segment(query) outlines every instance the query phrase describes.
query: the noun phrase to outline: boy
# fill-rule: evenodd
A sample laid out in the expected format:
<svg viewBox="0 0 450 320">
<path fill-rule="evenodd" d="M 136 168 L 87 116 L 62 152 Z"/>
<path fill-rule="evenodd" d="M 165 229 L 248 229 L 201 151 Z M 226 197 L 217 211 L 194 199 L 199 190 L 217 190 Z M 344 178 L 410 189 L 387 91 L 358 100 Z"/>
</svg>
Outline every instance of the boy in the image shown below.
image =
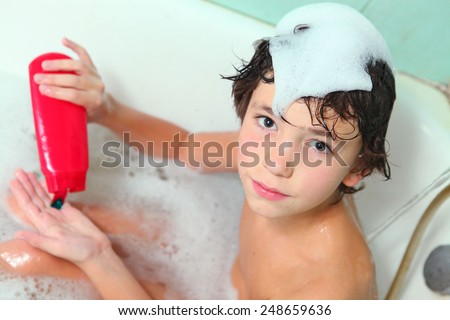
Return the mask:
<svg viewBox="0 0 450 320">
<path fill-rule="evenodd" d="M 151 156 L 168 156 L 203 172 L 238 170 L 246 196 L 240 226 L 239 253 L 230 274 L 240 299 L 372 299 L 377 297 L 375 274 L 370 252 L 364 238 L 350 194 L 358 191 L 358 183 L 374 170 L 380 171 L 389 179 L 390 173 L 384 146 L 386 130 L 395 98 L 395 89 L 388 50 L 382 38 L 369 22 L 357 12 L 345 6 L 334 4 L 316 4 L 300 8 L 285 16 L 276 28 L 279 36 L 259 41 L 251 61 L 238 70 L 238 74 L 227 78 L 233 81 L 233 93 L 237 113 L 242 122 L 239 132 L 191 134 L 178 126 L 124 106 L 104 91 L 103 84 L 85 50 L 67 39 L 63 43 L 79 55 L 79 61 L 66 60 L 45 62 L 44 70 L 76 71 L 77 75 L 38 74 L 35 79 L 43 94 L 85 106 L 90 120 L 106 126 L 120 136 L 128 130 L 131 134 L 130 139 L 148 145 L 147 141 L 153 141 L 154 149 L 144 151 Z M 107 236 L 78 210 L 66 203 L 61 211 L 49 208 L 50 198 L 33 175 L 18 171 L 10 186 L 31 224 L 36 228 L 36 232 L 22 231 L 16 235 L 32 246 L 76 264 L 91 281 L 105 299 L 142 299 L 154 297 L 134 277 L 114 251 Z M 214 156 L 214 166 L 201 146 L 212 141 L 217 142 L 223 150 L 233 150 Z M 168 155 L 163 152 L 163 142 L 171 142 Z"/>
</svg>

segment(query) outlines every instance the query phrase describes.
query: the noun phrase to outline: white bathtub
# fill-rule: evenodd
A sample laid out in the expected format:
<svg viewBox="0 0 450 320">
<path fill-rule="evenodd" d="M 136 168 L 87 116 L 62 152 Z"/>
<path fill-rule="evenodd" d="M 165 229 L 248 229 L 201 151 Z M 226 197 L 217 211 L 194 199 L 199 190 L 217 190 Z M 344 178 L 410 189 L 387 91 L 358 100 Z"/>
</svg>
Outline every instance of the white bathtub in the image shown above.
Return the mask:
<svg viewBox="0 0 450 320">
<path fill-rule="evenodd" d="M 362 222 L 366 231 L 376 262 L 380 295 L 384 296 L 396 272 L 410 237 L 423 212 L 440 191 L 450 183 L 450 148 L 450 104 L 442 93 L 409 77 L 398 75 L 396 79 L 398 97 L 395 105 L 387 138 L 390 146 L 390 160 L 392 172 L 392 180 L 384 182 L 379 179 L 366 179 L 366 190 L 355 196 L 361 215 Z M 436 213 L 417 251 L 403 288 L 399 293 L 399 298 L 408 299 L 434 299 L 449 298 L 431 292 L 426 286 L 422 274 L 425 260 L 434 248 L 443 244 L 450 244 L 450 223 L 448 216 L 450 201 L 447 200 Z M 381 231 L 380 226 L 391 219 L 393 223 Z"/>
<path fill-rule="evenodd" d="M 192 131 L 238 129 L 230 95 L 230 83 L 220 79 L 219 74 L 233 74 L 232 64 L 239 64 L 239 57 L 249 59 L 253 52 L 252 41 L 273 34 L 272 27 L 201 0 L 147 1 L 143 0 L 35 1 L 2 1 L 0 14 L 2 47 L 0 54 L 0 127 L 2 147 L 0 165 L 0 222 L 0 240 L 8 240 L 21 226 L 11 219 L 4 203 L 8 179 L 16 167 L 39 171 L 34 140 L 27 80 L 27 65 L 37 55 L 50 51 L 69 52 L 59 43 L 63 35 L 79 42 L 88 49 L 110 92 L 127 104 L 180 124 Z M 107 170 L 97 168 L 101 158 L 100 149 L 103 142 L 112 136 L 105 130 L 92 125 L 90 129 L 91 159 L 87 192 L 74 197 L 87 202 L 101 201 L 118 190 L 102 184 L 102 176 L 124 185 L 121 190 L 140 193 L 134 199 L 143 199 L 149 194 L 159 210 L 171 212 L 183 207 L 187 213 L 181 213 L 174 224 L 179 232 L 185 224 L 191 225 L 181 237 L 190 243 L 191 252 L 184 252 L 187 256 L 206 251 L 212 251 L 210 260 L 221 259 L 226 270 L 236 246 L 236 236 L 242 193 L 236 175 L 200 176 L 175 170 L 166 170 L 169 182 L 156 178 L 154 169 L 148 168 L 146 172 L 134 169 L 142 178 L 130 178 L 125 170 Z M 448 168 L 450 162 L 449 135 L 450 109 L 446 100 L 436 91 L 404 76 L 397 76 L 398 97 L 388 137 L 391 147 L 392 180 L 385 183 L 376 177 L 367 179 L 367 191 L 355 195 L 367 235 L 372 236 L 379 226 L 423 190 Z M 380 298 L 384 296 L 391 282 L 411 233 L 424 209 L 441 188 L 449 183 L 448 176 L 443 185 L 434 189 L 370 242 L 377 267 Z M 406 299 L 441 299 L 424 285 L 421 272 L 426 255 L 438 244 L 450 244 L 450 223 L 439 212 L 420 248 L 400 297 Z M 226 281 L 220 269 L 215 273 L 208 270 L 214 262 L 197 263 L 185 257 L 172 266 L 172 273 L 183 273 L 185 265 L 193 269 L 177 279 L 188 286 L 190 274 L 208 274 L 193 288 L 192 296 L 205 299 L 233 297 L 226 285 L 216 294 L 211 288 L 210 278 L 219 277 L 219 281 Z M 216 212 L 223 212 L 211 218 L 208 208 L 224 198 L 226 205 Z M 24 293 L 10 292 L 0 289 L 0 298 L 30 298 Z M 147 178 L 149 189 L 139 192 L 133 185 L 137 180 L 141 186 Z M 220 235 L 219 240 L 207 248 L 201 239 L 213 239 Z M 176 205 L 169 194 L 174 192 L 183 199 Z M 90 298 L 81 291 L 74 297 Z M 449 212 L 448 201 L 441 210 Z M 0 277 L 2 284 L 12 280 Z M 160 193 L 166 186 L 167 194 Z M 37 298 L 53 298 L 44 295 Z"/>
</svg>

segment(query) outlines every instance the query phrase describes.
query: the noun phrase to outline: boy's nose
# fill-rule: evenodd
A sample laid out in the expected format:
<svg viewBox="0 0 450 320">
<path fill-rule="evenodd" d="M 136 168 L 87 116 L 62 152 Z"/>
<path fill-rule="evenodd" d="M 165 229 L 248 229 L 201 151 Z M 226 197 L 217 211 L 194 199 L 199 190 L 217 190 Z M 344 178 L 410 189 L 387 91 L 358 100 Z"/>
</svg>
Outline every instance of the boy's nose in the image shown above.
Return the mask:
<svg viewBox="0 0 450 320">
<path fill-rule="evenodd" d="M 279 176 L 289 178 L 293 174 L 295 163 L 295 154 L 293 146 L 289 142 L 285 142 L 281 144 L 276 144 L 274 148 L 264 149 L 264 164 L 265 168 L 273 174 Z"/>
</svg>

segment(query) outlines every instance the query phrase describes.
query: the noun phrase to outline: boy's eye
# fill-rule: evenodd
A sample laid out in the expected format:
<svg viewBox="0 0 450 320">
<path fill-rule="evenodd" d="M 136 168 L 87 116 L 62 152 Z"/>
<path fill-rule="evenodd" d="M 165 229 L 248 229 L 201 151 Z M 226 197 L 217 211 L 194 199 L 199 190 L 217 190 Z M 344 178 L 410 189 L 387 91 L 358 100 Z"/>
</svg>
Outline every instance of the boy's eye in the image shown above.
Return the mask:
<svg viewBox="0 0 450 320">
<path fill-rule="evenodd" d="M 327 152 L 331 151 L 331 149 L 325 142 L 321 141 L 320 141 L 315 140 L 308 143 L 309 146 L 316 149 L 317 151 L 322 152 Z"/>
<path fill-rule="evenodd" d="M 265 116 L 260 116 L 258 120 L 260 126 L 265 127 L 263 128 L 271 129 L 276 128 L 275 122 L 270 118 Z"/>
</svg>

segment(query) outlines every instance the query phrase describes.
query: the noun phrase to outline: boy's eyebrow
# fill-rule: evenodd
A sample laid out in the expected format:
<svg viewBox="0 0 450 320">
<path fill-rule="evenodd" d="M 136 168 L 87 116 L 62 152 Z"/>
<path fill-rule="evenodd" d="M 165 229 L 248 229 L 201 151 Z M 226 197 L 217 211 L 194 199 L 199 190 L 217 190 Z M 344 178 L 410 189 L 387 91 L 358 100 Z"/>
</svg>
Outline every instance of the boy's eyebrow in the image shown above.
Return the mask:
<svg viewBox="0 0 450 320">
<path fill-rule="evenodd" d="M 306 127 L 308 128 L 303 127 L 300 129 L 303 129 L 315 135 L 322 136 L 327 138 L 331 138 L 334 141 L 340 141 L 339 137 L 333 135 L 331 132 L 320 126 L 315 126 L 311 127 Z"/>
<path fill-rule="evenodd" d="M 265 111 L 271 115 L 273 116 L 274 115 L 273 112 L 272 108 L 266 105 L 264 105 L 256 104 L 255 107 L 261 109 Z"/>
<path fill-rule="evenodd" d="M 331 133 L 325 129 L 321 129 L 314 127 L 309 127 L 304 129 L 316 135 L 329 136 L 331 137 Z"/>
</svg>

